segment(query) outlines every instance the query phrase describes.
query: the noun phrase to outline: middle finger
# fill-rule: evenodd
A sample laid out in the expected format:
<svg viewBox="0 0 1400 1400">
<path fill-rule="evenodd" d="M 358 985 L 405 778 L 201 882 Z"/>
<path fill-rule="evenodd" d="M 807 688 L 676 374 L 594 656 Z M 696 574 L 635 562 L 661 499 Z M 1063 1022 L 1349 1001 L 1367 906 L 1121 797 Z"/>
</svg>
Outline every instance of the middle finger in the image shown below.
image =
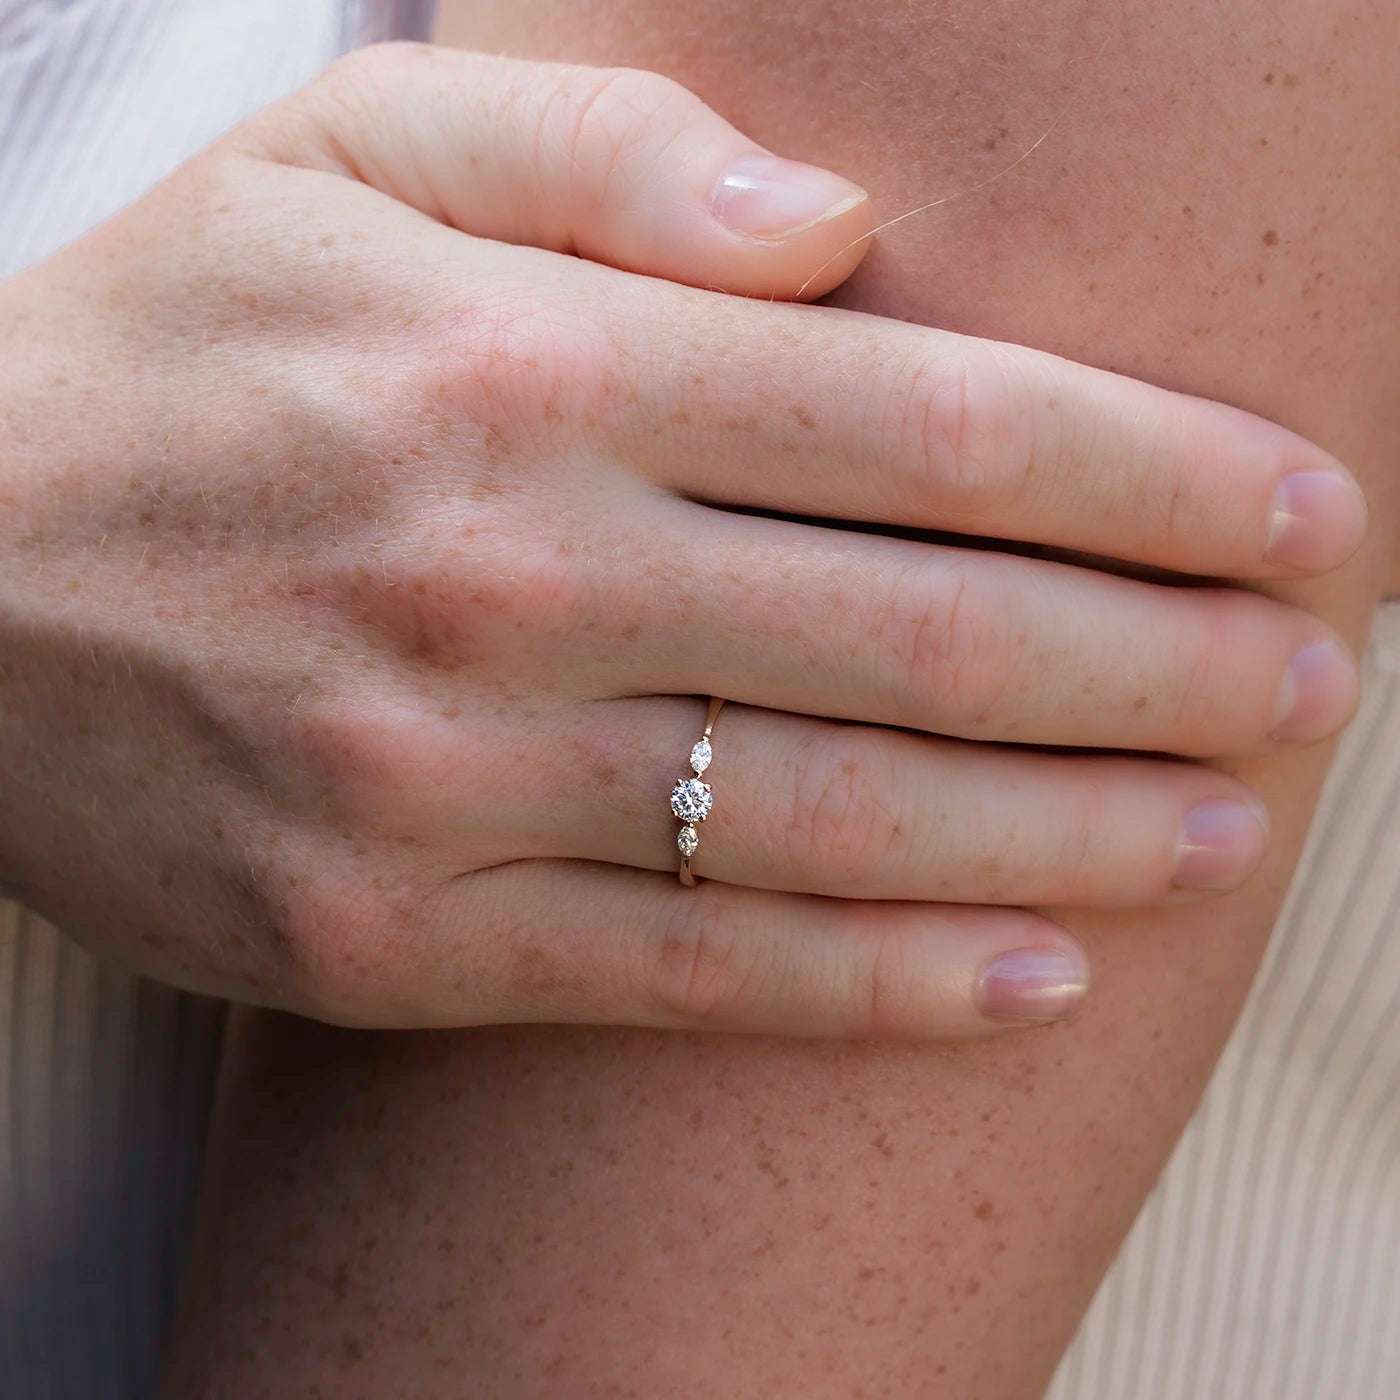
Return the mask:
<svg viewBox="0 0 1400 1400">
<path fill-rule="evenodd" d="M 1203 757 L 1250 752 L 1269 742 L 1311 742 L 1340 728 L 1356 701 L 1355 661 L 1326 625 L 1300 609 L 1240 590 L 1159 586 L 1048 560 L 919 543 L 724 512 L 676 501 L 671 509 L 653 513 L 644 548 L 653 585 L 643 597 L 631 596 L 608 668 L 615 693 L 710 693 L 771 709 L 892 725 L 981 740 L 1148 750 Z"/>
</svg>

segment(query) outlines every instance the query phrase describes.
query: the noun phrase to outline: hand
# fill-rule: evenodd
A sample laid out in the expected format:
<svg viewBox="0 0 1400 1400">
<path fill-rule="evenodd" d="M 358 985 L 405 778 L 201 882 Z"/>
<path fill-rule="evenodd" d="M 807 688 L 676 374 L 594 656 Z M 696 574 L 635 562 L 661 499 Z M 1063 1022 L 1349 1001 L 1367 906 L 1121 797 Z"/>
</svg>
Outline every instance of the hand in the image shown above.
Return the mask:
<svg viewBox="0 0 1400 1400">
<path fill-rule="evenodd" d="M 1326 453 L 1259 419 L 1038 354 L 837 310 L 765 300 L 826 291 L 854 268 L 874 220 L 854 186 L 764 154 L 677 86 L 660 78 L 395 47 L 361 53 L 231 135 L 110 224 L 2 289 L 0 617 L 4 638 L 0 869 L 23 898 L 98 949 L 179 984 L 349 1023 L 395 1026 L 574 1020 L 829 1034 L 955 1037 L 1065 1013 L 1085 985 L 1083 954 L 1064 930 L 1015 904 L 1114 904 L 1203 895 L 1245 880 L 1266 839 L 1259 807 L 1235 780 L 1197 763 L 1037 752 L 968 739 L 1210 756 L 1323 737 L 1354 704 L 1355 666 L 1324 624 L 1241 589 L 1165 587 L 1041 559 L 776 518 L 761 512 L 996 536 L 1240 580 L 1327 569 L 1347 557 L 1365 526 L 1356 485 Z M 702 830 L 698 890 L 680 888 L 668 798 L 712 693 L 731 699 L 714 733 L 714 815 Z"/>
</svg>

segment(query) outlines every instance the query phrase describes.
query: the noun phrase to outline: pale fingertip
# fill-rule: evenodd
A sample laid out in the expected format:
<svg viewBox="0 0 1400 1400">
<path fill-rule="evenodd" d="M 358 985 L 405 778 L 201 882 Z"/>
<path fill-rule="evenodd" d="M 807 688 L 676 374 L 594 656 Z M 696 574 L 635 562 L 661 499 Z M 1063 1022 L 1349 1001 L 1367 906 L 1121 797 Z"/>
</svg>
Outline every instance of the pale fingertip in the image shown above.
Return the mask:
<svg viewBox="0 0 1400 1400">
<path fill-rule="evenodd" d="M 985 966 L 976 983 L 975 997 L 978 1010 L 986 1019 L 1005 1024 L 1034 1025 L 1060 1021 L 1072 1016 L 1086 998 L 1090 981 L 1089 963 L 1083 949 L 1073 943 L 1015 948 L 996 955 Z"/>
<path fill-rule="evenodd" d="M 715 217 L 732 232 L 768 242 L 783 241 L 845 215 L 869 199 L 867 190 L 825 169 L 759 152 L 752 152 L 738 158 L 718 180 L 709 201 Z"/>
<path fill-rule="evenodd" d="M 1355 709 L 1359 691 L 1359 669 L 1355 659 L 1343 645 L 1331 638 L 1305 645 L 1293 656 L 1279 686 L 1271 737 L 1280 742 L 1311 743 L 1328 737 L 1343 727 Z"/>
<path fill-rule="evenodd" d="M 1306 573 L 1321 573 L 1340 566 L 1355 554 L 1365 538 L 1368 521 L 1366 500 L 1358 484 L 1347 472 L 1326 470 L 1301 470 L 1284 477 L 1275 491 L 1264 557 L 1267 563 Z"/>
<path fill-rule="evenodd" d="M 1202 894 L 1222 893 L 1238 888 L 1260 864 L 1268 842 L 1268 812 L 1259 802 L 1210 797 L 1194 804 L 1183 817 L 1172 884 L 1175 890 Z"/>
</svg>

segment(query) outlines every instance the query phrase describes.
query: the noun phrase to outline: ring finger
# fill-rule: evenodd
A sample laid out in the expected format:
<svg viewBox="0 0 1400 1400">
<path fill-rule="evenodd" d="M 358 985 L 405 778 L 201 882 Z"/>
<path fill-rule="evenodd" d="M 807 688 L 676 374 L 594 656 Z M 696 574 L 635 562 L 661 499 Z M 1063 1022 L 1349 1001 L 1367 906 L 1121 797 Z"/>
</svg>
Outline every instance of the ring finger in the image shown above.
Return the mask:
<svg viewBox="0 0 1400 1400">
<path fill-rule="evenodd" d="M 1243 785 L 1211 769 L 1155 760 L 1032 753 L 730 705 L 721 714 L 713 736 L 712 813 L 698 828 L 697 873 L 736 885 L 843 897 L 993 904 L 1132 905 L 1235 888 L 1259 862 L 1266 840 L 1264 810 Z M 664 697 L 596 703 L 577 740 L 590 772 L 608 775 L 606 792 L 585 784 L 563 788 L 549 807 L 547 853 L 656 869 L 676 868 L 678 823 L 667 813 L 666 794 L 687 769 L 686 756 L 702 721 L 698 702 Z"/>
</svg>

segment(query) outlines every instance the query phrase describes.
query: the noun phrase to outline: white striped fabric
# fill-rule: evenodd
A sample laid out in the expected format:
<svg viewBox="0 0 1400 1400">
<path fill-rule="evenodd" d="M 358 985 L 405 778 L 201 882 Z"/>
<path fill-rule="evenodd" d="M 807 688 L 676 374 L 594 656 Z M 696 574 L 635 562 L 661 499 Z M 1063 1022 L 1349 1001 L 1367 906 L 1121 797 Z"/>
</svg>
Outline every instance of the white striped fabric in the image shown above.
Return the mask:
<svg viewBox="0 0 1400 1400">
<path fill-rule="evenodd" d="M 1400 952 L 1400 605 L 1384 609 L 1371 653 L 1369 693 L 1335 768 L 1305 861 L 1264 971 L 1203 1105 L 1089 1313 L 1050 1393 L 1054 1400 L 1396 1400 L 1400 1395 Z M 102 967 L 37 920 L 0 903 L 0 1395 L 18 1400 L 122 1400 L 150 1395 L 157 1346 L 173 1290 L 218 1043 L 220 1008 Z M 0 276 L 24 266 L 79 234 L 255 107 L 306 80 L 339 50 L 365 38 L 427 33 L 432 0 L 0 0 Z"/>
</svg>

